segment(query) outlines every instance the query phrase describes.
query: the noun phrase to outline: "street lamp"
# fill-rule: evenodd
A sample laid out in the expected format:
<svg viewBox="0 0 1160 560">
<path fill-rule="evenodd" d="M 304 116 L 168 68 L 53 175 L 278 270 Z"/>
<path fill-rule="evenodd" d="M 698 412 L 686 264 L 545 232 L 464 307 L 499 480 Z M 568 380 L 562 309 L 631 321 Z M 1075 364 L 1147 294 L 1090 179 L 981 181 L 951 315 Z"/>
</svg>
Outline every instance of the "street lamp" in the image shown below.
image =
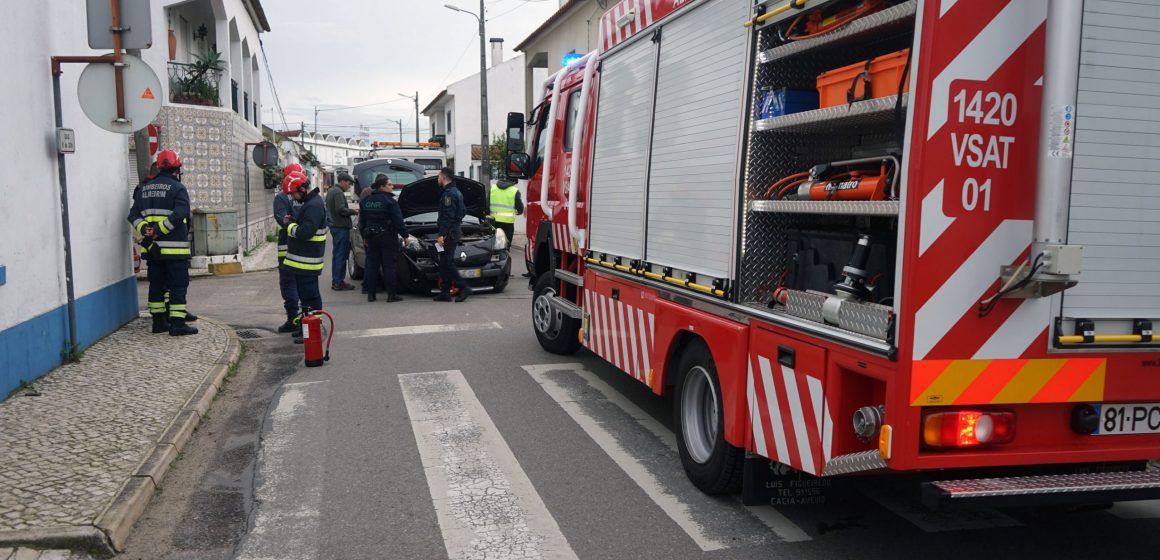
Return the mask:
<svg viewBox="0 0 1160 560">
<path fill-rule="evenodd" d="M 476 18 L 479 25 L 480 53 L 481 115 L 481 169 L 480 180 L 485 186 L 485 190 L 490 184 L 490 172 L 489 163 L 490 146 L 488 116 L 487 87 L 486 44 L 485 33 L 485 0 L 480 0 L 480 11 L 479 15 L 450 4 L 443 5 L 451 10 L 468 14 Z"/>
<path fill-rule="evenodd" d="M 419 96 L 417 91 L 413 96 L 407 94 L 399 93 L 398 95 L 405 98 L 412 99 L 414 102 L 415 109 L 416 127 L 415 136 L 416 140 L 416 144 L 420 144 L 419 107 Z M 402 140 L 401 133 L 400 135 L 400 143 Z"/>
</svg>

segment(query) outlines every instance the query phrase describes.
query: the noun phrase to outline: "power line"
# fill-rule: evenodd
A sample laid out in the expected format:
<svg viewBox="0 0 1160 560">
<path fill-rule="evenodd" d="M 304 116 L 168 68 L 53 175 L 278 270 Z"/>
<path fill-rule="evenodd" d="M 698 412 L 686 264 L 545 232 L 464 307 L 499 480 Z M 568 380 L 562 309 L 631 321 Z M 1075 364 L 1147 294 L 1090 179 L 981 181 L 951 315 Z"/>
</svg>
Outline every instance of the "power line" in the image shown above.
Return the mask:
<svg viewBox="0 0 1160 560">
<path fill-rule="evenodd" d="M 444 84 L 451 74 L 455 71 L 465 55 L 472 45 L 476 42 L 477 36 L 472 36 L 467 43 L 455 62 L 443 78 L 437 83 Z"/>
<path fill-rule="evenodd" d="M 318 108 L 314 110 L 317 112 L 336 111 L 361 108 L 392 103 L 403 101 L 401 98 L 386 101 L 354 106 L 347 106 L 332 108 Z"/>
<path fill-rule="evenodd" d="M 275 82 L 272 75 L 271 66 L 268 56 L 264 48 L 264 43 L 259 35 L 259 43 L 265 64 L 266 71 L 270 84 L 271 91 L 273 95 L 274 104 L 278 111 L 283 125 L 283 130 L 290 130 L 288 126 L 280 99 L 278 95 Z"/>
</svg>

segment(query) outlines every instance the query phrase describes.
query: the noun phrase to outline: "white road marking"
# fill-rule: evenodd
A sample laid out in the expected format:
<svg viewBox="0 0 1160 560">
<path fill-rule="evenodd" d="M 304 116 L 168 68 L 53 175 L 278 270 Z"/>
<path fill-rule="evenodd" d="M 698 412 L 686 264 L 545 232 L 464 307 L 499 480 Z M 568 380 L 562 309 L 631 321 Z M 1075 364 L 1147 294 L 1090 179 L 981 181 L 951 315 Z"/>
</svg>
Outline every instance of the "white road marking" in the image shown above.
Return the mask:
<svg viewBox="0 0 1160 560">
<path fill-rule="evenodd" d="M 453 560 L 464 558 L 535 558 L 568 559 L 577 557 L 522 468 L 460 371 L 450 371 L 399 375 L 399 380 L 448 555 Z"/>
<path fill-rule="evenodd" d="M 498 322 L 489 322 L 487 323 L 477 323 L 409 326 L 359 330 L 337 332 L 335 337 L 352 339 L 378 337 L 430 334 L 470 331 L 494 330 L 504 328 Z"/>
<path fill-rule="evenodd" d="M 1120 502 L 1115 503 L 1110 511 L 1111 514 L 1122 519 L 1151 519 L 1160 518 L 1160 500 L 1142 500 L 1144 501 Z"/>
<path fill-rule="evenodd" d="M 688 504 L 683 503 L 675 496 L 665 491 L 659 480 L 638 460 L 631 455 L 601 424 L 572 399 L 567 390 L 545 374 L 551 371 L 568 370 L 581 378 L 592 388 L 634 420 L 638 425 L 654 435 L 676 455 L 677 447 L 675 434 L 581 364 L 523 365 L 525 370 L 569 415 L 642 490 L 704 551 L 718 550 L 732 545 L 711 538 L 691 517 Z M 799 542 L 811 539 L 804 531 L 774 508 L 765 506 L 743 507 L 784 542 Z M 712 497 L 704 496 L 705 501 L 712 501 L 712 507 L 721 507 Z"/>
<path fill-rule="evenodd" d="M 263 434 L 259 468 L 261 484 L 255 490 L 257 506 L 252 530 L 248 533 L 238 556 L 239 560 L 307 559 L 316 557 L 319 553 L 322 488 L 325 461 L 318 440 L 326 431 L 326 416 L 321 407 L 311 405 L 320 400 L 315 388 L 326 381 L 285 384 L 276 406 L 270 413 L 270 428 Z"/>
</svg>

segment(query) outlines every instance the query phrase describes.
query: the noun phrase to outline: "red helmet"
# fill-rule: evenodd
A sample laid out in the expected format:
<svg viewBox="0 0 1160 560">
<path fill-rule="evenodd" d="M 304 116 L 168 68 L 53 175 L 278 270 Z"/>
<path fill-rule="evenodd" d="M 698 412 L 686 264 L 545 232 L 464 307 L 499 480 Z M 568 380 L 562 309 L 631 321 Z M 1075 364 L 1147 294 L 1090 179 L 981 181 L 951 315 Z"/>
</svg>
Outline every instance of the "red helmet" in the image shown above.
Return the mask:
<svg viewBox="0 0 1160 560">
<path fill-rule="evenodd" d="M 287 164 L 283 170 L 283 174 L 284 178 L 288 176 L 291 173 L 295 172 L 304 174 L 304 169 L 301 164 L 295 162 Z"/>
<path fill-rule="evenodd" d="M 182 162 L 180 157 L 174 150 L 166 149 L 160 151 L 157 155 L 157 164 L 159 169 L 174 168 L 178 168 L 182 167 Z"/>
<path fill-rule="evenodd" d="M 284 193 L 289 194 L 294 192 L 300 188 L 309 186 L 309 180 L 306 175 L 300 172 L 295 172 L 293 171 L 284 177 L 282 184 Z"/>
</svg>

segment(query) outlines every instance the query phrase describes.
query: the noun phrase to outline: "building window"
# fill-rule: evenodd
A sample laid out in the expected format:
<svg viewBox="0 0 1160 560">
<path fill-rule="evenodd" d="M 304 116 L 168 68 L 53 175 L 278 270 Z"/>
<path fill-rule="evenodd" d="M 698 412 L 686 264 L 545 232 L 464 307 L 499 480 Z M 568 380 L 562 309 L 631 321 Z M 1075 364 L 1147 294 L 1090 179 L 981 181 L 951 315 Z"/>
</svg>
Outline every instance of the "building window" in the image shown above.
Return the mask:
<svg viewBox="0 0 1160 560">
<path fill-rule="evenodd" d="M 446 114 L 447 127 L 447 131 L 449 134 L 452 130 L 452 112 L 450 109 Z"/>
</svg>

